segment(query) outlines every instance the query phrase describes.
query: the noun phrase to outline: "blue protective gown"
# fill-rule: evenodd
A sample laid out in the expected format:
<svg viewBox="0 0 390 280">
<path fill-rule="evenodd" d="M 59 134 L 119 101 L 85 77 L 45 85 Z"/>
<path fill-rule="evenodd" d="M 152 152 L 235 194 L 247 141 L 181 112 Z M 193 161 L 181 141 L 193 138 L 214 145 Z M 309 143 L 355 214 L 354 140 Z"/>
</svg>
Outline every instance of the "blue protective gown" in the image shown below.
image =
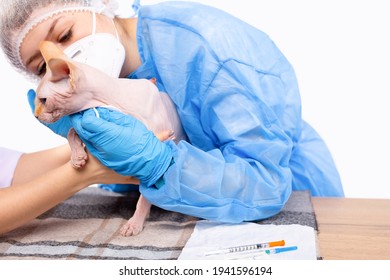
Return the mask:
<svg viewBox="0 0 390 280">
<path fill-rule="evenodd" d="M 170 143 L 175 161 L 166 172 L 162 181 L 155 187 L 140 186 L 141 193 L 153 204 L 161 208 L 211 220 L 234 222 L 259 220 L 275 215 L 282 209 L 293 190 L 310 190 L 313 196 L 343 196 L 343 191 L 338 173 L 328 149 L 320 137 L 301 117 L 301 102 L 295 74 L 289 62 L 266 34 L 238 19 L 218 9 L 194 3 L 184 2 L 166 2 L 156 5 L 140 7 L 138 19 L 137 37 L 142 66 L 129 76 L 129 78 L 149 78 L 156 77 L 159 89 L 169 94 L 176 106 L 189 142 L 182 141 L 177 145 Z"/>
</svg>

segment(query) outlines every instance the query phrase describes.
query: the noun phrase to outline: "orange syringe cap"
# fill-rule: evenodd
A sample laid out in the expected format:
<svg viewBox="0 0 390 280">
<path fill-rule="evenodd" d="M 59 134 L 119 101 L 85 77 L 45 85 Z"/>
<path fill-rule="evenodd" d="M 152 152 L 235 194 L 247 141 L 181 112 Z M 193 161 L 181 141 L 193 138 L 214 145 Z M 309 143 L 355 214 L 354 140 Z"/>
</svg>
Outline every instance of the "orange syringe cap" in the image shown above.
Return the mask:
<svg viewBox="0 0 390 280">
<path fill-rule="evenodd" d="M 280 240 L 280 241 L 269 242 L 269 247 L 283 246 L 285 245 L 285 241 L 284 240 Z"/>
</svg>

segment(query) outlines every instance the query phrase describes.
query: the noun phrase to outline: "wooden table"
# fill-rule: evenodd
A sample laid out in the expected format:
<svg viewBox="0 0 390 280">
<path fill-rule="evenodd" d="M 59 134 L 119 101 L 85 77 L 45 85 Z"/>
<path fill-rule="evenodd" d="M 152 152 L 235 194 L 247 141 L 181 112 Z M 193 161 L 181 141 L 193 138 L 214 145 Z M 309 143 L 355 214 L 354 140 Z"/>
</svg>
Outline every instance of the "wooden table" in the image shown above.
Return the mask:
<svg viewBox="0 0 390 280">
<path fill-rule="evenodd" d="M 338 260 L 342 259 L 351 260 L 390 260 L 390 199 L 368 199 L 346 198 L 323 198 L 313 197 L 312 201 L 318 224 L 319 234 L 318 238 L 319 240 L 320 254 L 324 260 Z"/>
</svg>

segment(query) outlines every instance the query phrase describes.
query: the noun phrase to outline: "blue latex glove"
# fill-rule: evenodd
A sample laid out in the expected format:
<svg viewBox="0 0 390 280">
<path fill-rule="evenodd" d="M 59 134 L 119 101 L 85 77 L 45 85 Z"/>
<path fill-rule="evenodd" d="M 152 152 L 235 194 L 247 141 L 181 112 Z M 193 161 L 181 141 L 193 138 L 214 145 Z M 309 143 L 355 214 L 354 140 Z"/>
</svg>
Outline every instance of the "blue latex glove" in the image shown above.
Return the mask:
<svg viewBox="0 0 390 280">
<path fill-rule="evenodd" d="M 172 159 L 172 152 L 168 145 L 162 142 L 138 120 L 131 116 L 127 115 L 115 110 L 104 108 L 97 108 L 99 115 L 99 119 L 92 108 L 80 113 L 71 115 L 72 124 L 76 131 L 87 147 L 90 153 L 103 163 L 106 166 L 125 176 L 133 176 L 139 179 L 142 185 L 148 187 L 156 183 L 162 176 L 168 168 Z"/>
<path fill-rule="evenodd" d="M 67 133 L 68 135 L 69 130 L 72 126 L 71 120 L 70 120 L 69 116 L 65 116 L 53 123 L 47 124 L 49 123 L 40 122 L 50 129 L 55 133 L 65 138 L 67 138 Z M 28 101 L 30 106 L 33 113 L 34 115 L 35 107 L 34 101 L 36 96 L 36 92 L 32 89 L 30 89 L 27 94 Z"/>
<path fill-rule="evenodd" d="M 134 191 L 139 191 L 139 187 L 138 185 L 128 184 L 99 184 L 98 187 L 104 190 L 112 192 L 121 193 L 126 193 Z"/>
</svg>

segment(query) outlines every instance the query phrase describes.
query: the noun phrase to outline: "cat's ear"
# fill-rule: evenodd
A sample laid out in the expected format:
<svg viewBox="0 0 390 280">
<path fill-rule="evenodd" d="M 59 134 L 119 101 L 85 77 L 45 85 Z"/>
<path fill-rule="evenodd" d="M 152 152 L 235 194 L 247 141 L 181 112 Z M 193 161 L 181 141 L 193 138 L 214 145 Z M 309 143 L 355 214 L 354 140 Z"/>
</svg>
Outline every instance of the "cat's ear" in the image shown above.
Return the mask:
<svg viewBox="0 0 390 280">
<path fill-rule="evenodd" d="M 63 79 L 72 79 L 72 72 L 75 67 L 74 63 L 64 54 L 64 52 L 53 43 L 49 41 L 43 41 L 40 45 L 40 50 L 44 59 L 46 63 L 46 70 L 49 76 L 49 80 L 53 82 L 59 81 Z"/>
</svg>

